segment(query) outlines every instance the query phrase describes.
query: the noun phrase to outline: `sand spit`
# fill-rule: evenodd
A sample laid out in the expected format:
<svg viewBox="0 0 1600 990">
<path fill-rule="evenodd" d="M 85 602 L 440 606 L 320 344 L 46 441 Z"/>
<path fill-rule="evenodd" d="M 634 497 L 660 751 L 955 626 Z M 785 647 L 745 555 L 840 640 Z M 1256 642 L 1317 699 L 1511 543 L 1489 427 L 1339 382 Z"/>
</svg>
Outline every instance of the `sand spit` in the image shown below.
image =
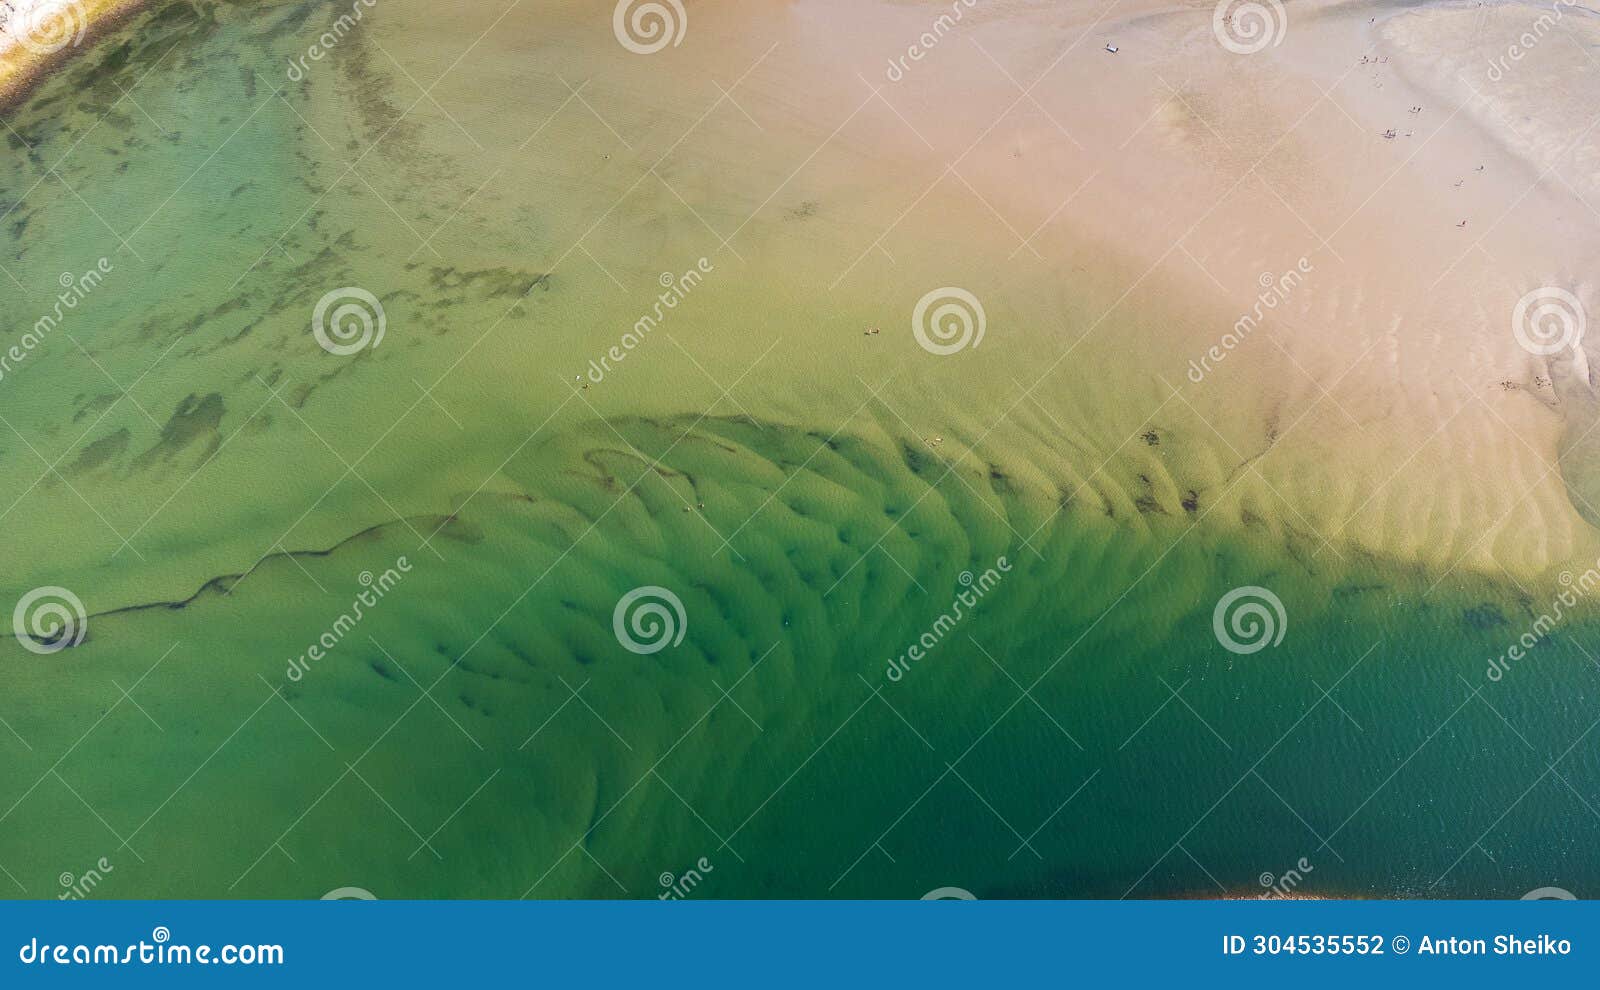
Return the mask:
<svg viewBox="0 0 1600 990">
<path fill-rule="evenodd" d="M 140 7 L 144 0 L 0 0 L 0 106 L 4 106 L 22 97 L 43 75 L 90 44 L 95 36 Z"/>
<path fill-rule="evenodd" d="M 1569 483 L 1588 459 L 1584 361 L 1570 344 L 1536 354 L 1514 332 L 1519 302 L 1546 287 L 1600 305 L 1583 265 L 1600 244 L 1588 174 L 1595 69 L 1553 34 L 1479 96 L 1455 84 L 1483 59 L 1461 55 L 1457 36 L 1504 48 L 1537 6 L 1293 4 L 1265 48 L 1239 53 L 1207 3 L 974 3 L 954 26 L 931 28 L 948 3 L 698 3 L 683 44 L 645 58 L 618 45 L 609 20 L 567 4 L 531 3 L 434 22 L 429 3 L 385 2 L 271 104 L 266 90 L 327 26 L 288 7 L 222 8 L 139 101 L 168 133 L 137 117 L 76 121 L 58 141 L 72 189 L 114 183 L 123 212 L 106 218 L 140 245 L 180 244 L 147 279 L 142 269 L 91 304 L 100 323 L 85 345 L 106 367 L 159 368 L 169 390 L 104 412 L 92 393 L 61 417 L 50 402 L 86 389 L 74 350 L 41 352 L 11 381 L 19 431 L 59 436 L 63 470 L 110 505 L 109 525 L 73 500 L 53 509 L 61 526 L 19 534 L 21 559 L 55 561 L 55 580 L 103 586 L 102 608 L 187 594 L 204 578 L 246 568 L 273 544 L 326 546 L 381 519 L 447 513 L 545 420 L 704 412 L 735 381 L 738 403 L 766 419 L 831 432 L 885 381 L 873 413 L 897 439 L 943 438 L 940 456 L 1012 462 L 1024 450 L 1029 484 L 1188 513 L 1209 528 L 1310 545 L 1320 560 L 1364 552 L 1430 568 L 1539 578 L 1600 550 Z M 30 218 L 28 250 L 8 265 L 23 284 L 44 285 L 106 248 L 100 223 L 67 192 L 42 183 L 8 220 Z M 384 301 L 393 337 L 382 348 L 335 365 L 306 336 L 312 305 L 341 284 L 362 284 Z M 651 309 L 663 270 L 684 271 L 704 256 L 715 273 L 617 373 L 572 399 L 567 385 Z M 981 346 L 942 358 L 919 349 L 908 327 L 920 298 L 945 285 L 983 301 L 988 328 Z M 298 418 L 357 453 L 377 445 L 361 472 L 389 505 L 320 473 L 261 484 L 261 464 L 296 462 L 307 435 Z M 0 453 L 19 514 L 50 494 L 26 448 Z M 414 397 L 388 383 L 436 380 L 456 422 L 413 412 Z M 116 534 L 138 531 L 138 548 L 163 547 L 161 589 Z M 1546 77 L 1560 81 L 1524 134 L 1501 122 L 1527 112 Z M 346 148 L 370 150 L 371 188 L 349 176 Z M 261 383 L 283 381 L 295 413 L 262 404 Z M 1592 40 L 1598 19 L 1571 13 L 1558 30 Z M 168 441 L 193 436 L 231 440 L 215 454 Z M 176 175 L 192 173 L 208 194 L 173 196 Z M 155 135 L 172 161 L 126 152 Z M 199 106 L 183 94 L 202 85 L 228 96 Z M 419 105 L 407 75 L 440 83 Z M 22 161 L 11 178 L 19 192 L 37 183 Z M 213 493 L 255 491 L 248 510 Z M 182 235 L 226 228 L 226 244 Z M 22 591 L 46 575 L 15 574 Z"/>
<path fill-rule="evenodd" d="M 1126 273 L 1100 327 L 1060 331 L 1071 360 L 1099 368 L 1099 385 L 1062 369 L 1049 384 L 1094 390 L 1115 378 L 1123 401 L 1197 427 L 1233 467 L 1215 485 L 1255 512 L 1285 518 L 1332 546 L 1531 576 L 1594 545 L 1563 479 L 1574 467 L 1556 458 L 1571 442 L 1574 403 L 1558 394 L 1563 382 L 1589 390 L 1588 364 L 1578 330 L 1600 302 L 1587 260 L 1600 244 L 1592 167 L 1600 146 L 1593 124 L 1600 72 L 1583 50 L 1600 40 L 1600 18 L 1571 7 L 1553 37 L 1489 81 L 1489 56 L 1515 47 L 1546 7 L 1444 3 L 1406 9 L 1364 4 L 1287 4 L 1262 46 L 1243 46 L 1210 20 L 1210 3 L 1129 11 L 1034 9 L 965 25 L 968 45 L 945 41 L 930 58 L 945 61 L 885 90 L 914 128 L 929 127 L 928 169 L 963 154 L 962 137 L 943 144 L 923 108 L 1005 106 L 1004 94 L 1039 79 L 1022 104 L 962 159 L 961 175 L 1026 241 L 1015 263 L 1040 280 L 1083 285 L 1113 257 Z M 1172 313 L 1164 326 L 1110 343 L 1106 328 L 1157 317 Z M 1084 241 L 1112 248 L 1090 262 Z M 1063 256 L 1081 260 L 1077 270 L 1051 264 Z M 902 153 L 923 157 L 915 136 Z M 932 224 L 915 228 L 937 244 Z"/>
</svg>

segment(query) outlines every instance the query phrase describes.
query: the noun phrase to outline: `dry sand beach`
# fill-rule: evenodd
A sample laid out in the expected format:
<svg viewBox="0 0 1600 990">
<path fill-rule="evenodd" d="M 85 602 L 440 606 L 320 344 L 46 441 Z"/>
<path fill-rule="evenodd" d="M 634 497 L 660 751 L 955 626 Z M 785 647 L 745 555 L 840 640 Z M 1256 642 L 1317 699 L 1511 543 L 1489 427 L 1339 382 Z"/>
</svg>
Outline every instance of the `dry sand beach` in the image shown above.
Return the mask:
<svg viewBox="0 0 1600 990">
<path fill-rule="evenodd" d="M 1558 881 L 1600 883 L 1600 861 L 1568 844 L 1600 826 L 1592 715 L 1600 423 L 1583 331 L 1600 302 L 1600 17 L 1566 3 L 728 2 L 468 4 L 444 18 L 422 1 L 179 3 L 67 5 L 87 24 L 118 11 L 127 19 L 77 48 L 5 115 L 11 150 L 0 172 L 9 363 L 0 368 L 0 505 L 8 530 L 0 603 L 70 588 L 91 631 L 81 644 L 33 664 L 19 632 L 4 716 L 22 768 L 0 787 L 0 860 L 25 896 L 109 841 L 128 895 L 309 896 L 354 882 L 392 896 L 655 896 L 661 871 L 711 858 L 710 896 L 909 896 L 952 883 L 994 895 L 1156 896 L 1249 891 L 1283 864 L 1310 862 L 1296 896 L 1514 895 Z M 641 586 L 673 590 L 682 641 L 643 656 L 626 647 L 612 607 Z M 1264 588 L 1283 640 L 1235 651 L 1216 616 L 1232 591 Z M 949 637 L 951 601 L 993 569 L 994 586 Z M 370 582 L 392 575 L 370 617 L 338 623 Z M 1485 673 L 1533 627 L 1540 659 Z M 1453 782 L 1509 743 L 1516 771 Z M 16 87 L 39 54 L 11 45 L 0 84 Z M 350 337 L 313 337 L 342 292 Z M 350 836 L 339 822 L 377 816 L 382 836 Z M 885 675 L 933 627 L 938 647 Z M 190 848 L 212 815 L 227 833 Z"/>
<path fill-rule="evenodd" d="M 99 34 L 139 7 L 139 0 L 5 0 L 0 6 L 0 17 L 4 18 L 0 33 L 0 106 L 14 101 L 41 75 L 72 56 Z"/>
</svg>

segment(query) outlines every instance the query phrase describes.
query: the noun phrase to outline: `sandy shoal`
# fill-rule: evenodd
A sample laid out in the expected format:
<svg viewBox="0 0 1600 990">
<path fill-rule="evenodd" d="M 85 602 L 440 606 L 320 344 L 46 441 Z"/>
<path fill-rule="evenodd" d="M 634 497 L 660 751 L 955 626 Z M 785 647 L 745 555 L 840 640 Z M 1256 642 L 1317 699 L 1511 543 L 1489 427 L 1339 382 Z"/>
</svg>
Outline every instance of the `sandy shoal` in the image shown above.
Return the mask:
<svg viewBox="0 0 1600 990">
<path fill-rule="evenodd" d="M 553 432 L 585 418 L 705 412 L 731 383 L 750 412 L 791 425 L 943 438 L 942 459 L 997 464 L 1030 486 L 1186 514 L 1338 562 L 1365 552 L 1450 571 L 1536 577 L 1600 555 L 1582 485 L 1593 396 L 1574 352 L 1530 354 L 1511 332 L 1517 300 L 1546 285 L 1596 305 L 1585 263 L 1600 242 L 1593 177 L 1597 67 L 1554 35 L 1492 84 L 1484 64 L 1544 8 L 1528 5 L 1291 3 L 1278 44 L 1240 55 L 1218 43 L 1211 3 L 977 1 L 953 24 L 949 2 L 710 2 L 693 5 L 683 43 L 648 56 L 627 52 L 590 6 L 533 2 L 436 19 L 422 0 L 391 0 L 288 94 L 292 110 L 188 128 L 196 167 L 227 140 L 293 161 L 331 195 L 285 183 L 270 211 L 175 200 L 140 237 L 173 236 L 186 271 L 181 294 L 129 282 L 96 336 L 109 367 L 149 368 L 169 342 L 138 343 L 133 332 L 151 310 L 222 340 L 265 313 L 242 343 L 171 358 L 175 393 L 146 403 L 170 411 L 188 392 L 234 394 L 246 366 L 302 384 L 323 375 L 303 311 L 326 286 L 301 284 L 271 245 L 314 258 L 352 231 L 352 274 L 398 299 L 440 300 L 408 218 L 453 218 L 429 245 L 458 270 L 553 274 L 557 290 L 529 333 L 512 332 L 503 300 L 453 300 L 445 333 L 411 332 L 310 400 L 300 414 L 361 450 L 401 428 L 363 469 L 397 514 L 446 511 L 549 416 Z M 305 437 L 290 418 L 225 449 L 171 504 L 173 482 L 106 467 L 83 478 L 154 545 L 191 547 L 173 565 L 173 596 L 258 558 L 260 535 L 225 523 L 197 534 L 188 500 L 257 486 L 261 466 L 294 457 Z M 365 495 L 304 515 L 327 481 L 307 477 L 250 500 L 251 523 L 298 546 L 326 546 L 389 517 Z M 663 271 L 683 271 L 705 255 L 718 273 L 622 371 L 556 412 L 570 384 L 647 310 Z M 919 296 L 956 285 L 984 300 L 989 333 L 980 347 L 943 359 L 916 349 L 908 325 Z M 406 415 L 413 399 L 381 383 L 439 378 L 442 402 L 470 428 Z M 76 356 L 60 347 L 9 384 L 21 399 L 74 392 L 50 373 Z M 137 159 L 115 187 L 123 201 L 169 198 L 177 182 Z M 129 430 L 129 459 L 159 443 L 158 427 L 119 409 L 79 443 Z M 340 185 L 348 148 L 370 149 L 380 204 Z M 69 534 L 87 567 L 118 548 L 93 517 Z M 261 178 L 260 158 L 212 159 L 203 176 L 233 186 Z M 21 262 L 20 277 L 47 280 L 77 261 L 44 245 Z M 112 134 L 99 128 L 72 155 L 90 184 Z M 186 255 L 174 233 L 225 225 L 239 235 Z M 71 195 L 43 183 L 28 205 L 77 215 Z M 1572 12 L 1559 29 L 1592 43 L 1597 18 Z M 295 57 L 323 25 L 311 23 L 273 55 Z M 438 453 L 422 481 L 398 448 Z M 26 550 L 44 560 L 65 534 L 43 531 Z M 397 329 L 419 316 L 402 300 L 390 317 Z M 198 58 L 184 71 L 237 75 Z M 236 40 L 249 26 L 240 13 L 223 34 Z M 434 84 L 420 103 L 406 75 Z"/>
<path fill-rule="evenodd" d="M 1488 67 L 1551 9 L 1535 4 L 1289 4 L 1278 43 L 1244 55 L 1219 45 L 1209 3 L 1112 5 L 979 4 L 917 61 L 866 78 L 898 122 L 878 132 L 882 152 L 938 186 L 900 221 L 886 245 L 896 264 L 872 254 L 850 277 L 865 283 L 952 248 L 951 218 L 967 215 L 1014 252 L 1004 263 L 1020 295 L 1089 289 L 1106 302 L 1094 320 L 1055 325 L 1035 311 L 1029 332 L 1057 353 L 1018 377 L 1074 431 L 1110 425 L 1083 404 L 1148 414 L 1150 426 L 1207 447 L 1210 462 L 1145 448 L 1108 429 L 1094 444 L 1121 465 L 1123 481 L 1164 475 L 1224 505 L 1221 518 L 1271 517 L 1329 558 L 1362 551 L 1411 558 L 1437 568 L 1535 575 L 1570 559 L 1594 559 L 1593 503 L 1600 495 L 1576 481 L 1596 454 L 1577 442 L 1596 421 L 1584 352 L 1529 353 L 1512 330 L 1517 301 L 1540 287 L 1560 288 L 1597 313 L 1600 297 L 1586 264 L 1600 241 L 1595 170 L 1600 66 L 1583 52 L 1600 40 L 1600 17 L 1569 7 L 1553 34 L 1498 73 Z M 836 41 L 832 57 L 852 64 L 914 41 L 944 4 L 883 7 L 878 27 Z M 846 17 L 855 5 L 821 0 L 796 6 L 819 24 Z M 925 188 L 909 180 L 902 202 Z"/>
</svg>

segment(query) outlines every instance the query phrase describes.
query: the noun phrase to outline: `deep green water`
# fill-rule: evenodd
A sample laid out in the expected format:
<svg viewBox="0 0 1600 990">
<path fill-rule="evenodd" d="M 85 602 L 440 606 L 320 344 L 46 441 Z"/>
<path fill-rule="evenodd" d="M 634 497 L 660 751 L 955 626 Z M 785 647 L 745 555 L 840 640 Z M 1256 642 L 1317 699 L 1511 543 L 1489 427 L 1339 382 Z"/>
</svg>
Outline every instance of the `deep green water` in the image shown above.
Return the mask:
<svg viewBox="0 0 1600 990">
<path fill-rule="evenodd" d="M 431 150 L 456 130 L 442 115 L 404 116 L 418 91 L 356 38 L 277 100 L 285 63 L 327 26 L 334 4 L 156 5 L 13 109 L 1 179 L 6 335 L 14 340 L 50 308 L 59 273 L 111 262 L 103 283 L 0 383 L 5 606 L 43 584 L 72 588 L 91 614 L 84 643 L 43 658 L 1 639 L 0 890 L 47 898 L 92 868 L 103 874 L 92 896 L 311 897 L 352 885 L 384 897 L 653 897 L 692 868 L 703 878 L 690 896 L 913 897 L 946 885 L 989 896 L 1179 896 L 1247 892 L 1294 869 L 1301 893 L 1514 897 L 1534 888 L 1600 889 L 1597 624 L 1581 605 L 1497 682 L 1484 672 L 1550 605 L 1547 590 L 1329 550 L 1268 520 L 1209 518 L 1223 491 L 1214 478 L 1175 485 L 1114 465 L 1104 487 L 1044 458 L 1046 426 L 986 436 L 951 419 L 942 445 L 925 444 L 897 411 L 795 390 L 814 357 L 795 343 L 734 407 L 662 338 L 649 344 L 663 379 L 572 393 L 563 384 L 631 323 L 648 291 L 601 304 L 607 276 L 555 267 L 587 165 L 558 160 L 589 139 L 563 134 L 539 169 L 459 216 L 452 213 L 483 179 Z M 390 325 L 383 347 L 340 361 L 308 342 L 307 314 L 323 291 L 346 284 L 379 286 Z M 1243 656 L 1221 647 L 1212 609 L 1232 588 L 1270 587 L 1288 619 L 1281 643 Z M 644 656 L 623 648 L 612 626 L 617 601 L 640 586 L 666 587 L 682 602 L 682 641 Z M 628 285 L 684 268 L 685 224 L 627 205 L 610 243 L 650 249 Z M 701 326 L 786 319 L 745 276 L 692 314 Z M 744 338 L 719 348 L 685 324 L 683 344 L 726 383 L 767 346 Z M 430 26 L 401 6 L 377 37 L 403 60 Z M 1183 478 L 1202 457 L 1178 429 L 1145 451 Z M 972 576 L 995 570 L 991 587 L 954 622 L 940 623 Z M 888 664 L 937 628 L 936 643 L 896 681 Z M 391 133 L 358 181 L 341 176 L 373 138 Z M 494 115 L 457 92 L 452 103 L 470 130 Z M 346 623 L 371 574 L 393 584 Z M 337 642 L 290 677 L 290 665 L 326 634 Z M 444 234 L 437 259 L 406 228 Z"/>
</svg>

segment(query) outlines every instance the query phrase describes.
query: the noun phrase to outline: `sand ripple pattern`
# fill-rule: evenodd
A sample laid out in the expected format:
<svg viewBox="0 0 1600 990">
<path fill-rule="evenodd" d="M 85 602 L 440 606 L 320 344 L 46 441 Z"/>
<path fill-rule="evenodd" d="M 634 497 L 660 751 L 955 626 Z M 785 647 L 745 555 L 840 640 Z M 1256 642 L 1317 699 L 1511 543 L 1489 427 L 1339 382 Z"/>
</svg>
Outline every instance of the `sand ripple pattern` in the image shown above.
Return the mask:
<svg viewBox="0 0 1600 990">
<path fill-rule="evenodd" d="M 424 564 L 325 659 L 313 684 L 276 682 L 277 656 L 322 631 L 329 618 L 306 575 L 331 589 L 414 549 L 415 534 L 398 522 L 322 552 L 268 558 L 243 581 L 209 581 L 193 598 L 100 616 L 69 664 L 31 664 L 6 716 L 42 708 L 44 691 L 66 708 L 21 726 L 35 742 L 14 780 L 36 780 L 106 701 L 82 684 L 134 683 L 179 640 L 185 644 L 156 670 L 186 701 L 182 734 L 129 718 L 82 742 L 72 776 L 110 820 L 153 821 L 137 838 L 145 861 L 118 865 L 118 881 L 151 896 L 314 897 L 352 879 L 385 897 L 634 897 L 657 890 L 663 863 L 696 862 L 723 841 L 761 869 L 717 868 L 706 896 L 913 896 L 950 879 L 917 872 L 929 856 L 972 871 L 975 895 L 1040 894 L 1039 877 L 1060 875 L 1063 893 L 1118 897 L 1135 878 L 1088 868 L 1109 861 L 1147 864 L 1171 838 L 1106 827 L 1115 848 L 1075 846 L 1076 827 L 1048 823 L 1034 839 L 1042 854 L 1006 861 L 968 837 L 995 831 L 992 811 L 961 793 L 928 795 L 938 826 L 913 813 L 896 836 L 927 855 L 858 858 L 864 845 L 981 738 L 961 770 L 1034 829 L 1096 765 L 1118 784 L 1088 787 L 1073 805 L 1075 821 L 1127 823 L 1125 775 L 1183 781 L 1187 755 L 1129 738 L 1166 699 L 1155 676 L 1216 662 L 1219 647 L 1205 621 L 1223 593 L 1228 634 L 1248 650 L 1294 647 L 1284 663 L 1236 665 L 1232 690 L 1254 691 L 1289 667 L 1332 684 L 1354 658 L 1324 648 L 1351 617 L 1431 589 L 1406 585 L 1329 588 L 1276 546 L 1256 557 L 1192 527 L 1187 507 L 1153 476 L 1129 491 L 1059 486 L 1026 471 L 1039 458 L 979 448 L 958 459 L 866 420 L 857 433 L 823 432 L 741 418 L 622 418 L 576 425 L 512 459 L 493 485 L 424 524 L 444 558 Z M 964 586 L 961 576 L 1005 554 L 1016 570 L 929 650 L 904 684 L 883 680 L 882 662 L 915 644 Z M 248 774 L 207 776 L 204 796 L 161 803 L 241 725 L 270 751 Z M 1370 723 L 1340 748 L 1307 736 L 1300 761 L 1356 760 L 1376 777 L 1393 768 L 1392 742 Z M 349 829 L 373 814 L 374 789 L 410 820 L 449 823 L 424 843 L 403 828 Z M 1440 587 L 1429 613 L 1493 635 L 1508 602 L 1461 610 Z M 1229 724 L 1231 745 L 1258 751 L 1283 735 L 1282 723 Z M 223 806 L 236 809 L 233 840 L 196 848 L 191 837 Z M 141 788 L 112 786 L 129 745 L 149 755 Z M 1237 795 L 1245 814 L 1282 813 L 1269 790 Z M 364 752 L 361 782 L 349 780 L 331 750 Z M 0 837 L 0 859 L 25 861 L 14 830 Z M 1219 703 L 1196 682 L 1185 696 L 1209 715 Z M 1019 717 L 1019 683 L 1049 716 Z M 294 706 L 263 705 L 258 672 Z M 294 860 L 255 859 L 281 840 Z M 1296 608 L 1297 637 L 1286 637 L 1286 604 Z M 1361 860 L 1378 877 L 1393 864 Z M 1224 856 L 1227 836 L 1201 856 Z M 418 706 L 419 683 L 438 703 Z M 181 855 L 194 869 L 164 868 Z"/>
</svg>

